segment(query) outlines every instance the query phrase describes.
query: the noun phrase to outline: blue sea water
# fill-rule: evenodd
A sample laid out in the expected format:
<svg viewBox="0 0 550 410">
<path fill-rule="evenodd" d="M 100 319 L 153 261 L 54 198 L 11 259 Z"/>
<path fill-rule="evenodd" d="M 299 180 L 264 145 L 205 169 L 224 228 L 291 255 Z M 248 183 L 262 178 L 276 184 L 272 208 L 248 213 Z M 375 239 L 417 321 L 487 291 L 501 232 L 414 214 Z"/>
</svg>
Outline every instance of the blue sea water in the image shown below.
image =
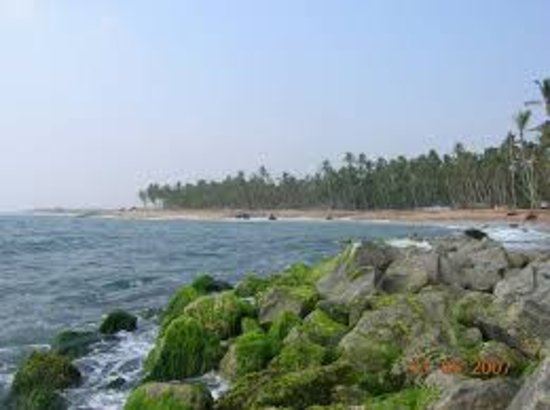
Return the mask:
<svg viewBox="0 0 550 410">
<path fill-rule="evenodd" d="M 443 227 L 341 221 L 215 221 L 209 222 L 187 221 L 145 221 L 48 216 L 10 215 L 0 217 L 0 395 L 7 390 L 18 362 L 32 349 L 46 349 L 53 336 L 61 330 L 69 328 L 87 329 L 97 327 L 102 315 L 116 308 L 126 309 L 140 315 L 139 331 L 132 334 L 123 334 L 114 340 L 97 344 L 92 353 L 76 362 L 86 378 L 83 387 L 66 393 L 73 409 L 120 409 L 128 389 L 139 377 L 142 361 L 155 337 L 156 325 L 147 319 L 146 310 L 162 307 L 177 287 L 189 282 L 199 273 L 206 272 L 234 283 L 247 272 L 266 274 L 280 270 L 297 261 L 313 263 L 338 252 L 346 239 L 403 238 L 415 234 L 424 237 L 446 234 L 450 230 Z M 116 377 L 122 377 L 129 382 L 125 390 L 108 390 L 105 385 Z"/>
</svg>

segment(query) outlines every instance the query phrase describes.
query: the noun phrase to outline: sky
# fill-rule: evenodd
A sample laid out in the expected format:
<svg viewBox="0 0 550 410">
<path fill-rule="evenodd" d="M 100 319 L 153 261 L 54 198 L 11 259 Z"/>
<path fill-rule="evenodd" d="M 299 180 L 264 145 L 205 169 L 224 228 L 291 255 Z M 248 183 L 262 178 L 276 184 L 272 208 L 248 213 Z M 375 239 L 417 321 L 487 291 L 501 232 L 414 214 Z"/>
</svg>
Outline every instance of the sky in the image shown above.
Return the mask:
<svg viewBox="0 0 550 410">
<path fill-rule="evenodd" d="M 120 207 L 138 204 L 137 191 L 150 182 L 194 181 L 200 178 L 217 178 L 241 170 L 252 172 L 263 164 L 276 174 L 286 170 L 302 175 L 316 170 L 325 157 L 337 164 L 345 152 L 363 152 L 370 157 L 419 154 L 432 148 L 448 153 L 459 140 L 472 150 L 498 143 L 513 125 L 513 114 L 538 93 L 532 81 L 550 75 L 550 2 L 546 0 L 471 0 L 453 1 L 427 0 L 218 0 L 93 0 L 0 0 L 0 211 L 41 207 Z"/>
</svg>

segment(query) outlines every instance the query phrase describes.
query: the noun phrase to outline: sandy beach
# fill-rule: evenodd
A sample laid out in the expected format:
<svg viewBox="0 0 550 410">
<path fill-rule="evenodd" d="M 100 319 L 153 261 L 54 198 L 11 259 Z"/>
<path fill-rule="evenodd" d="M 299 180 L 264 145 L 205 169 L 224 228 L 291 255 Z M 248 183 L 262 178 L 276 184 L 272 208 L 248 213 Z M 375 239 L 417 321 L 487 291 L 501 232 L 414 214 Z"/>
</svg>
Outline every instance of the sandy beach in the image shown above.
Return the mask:
<svg viewBox="0 0 550 410">
<path fill-rule="evenodd" d="M 272 214 L 279 219 L 353 220 L 362 221 L 395 221 L 416 223 L 472 221 L 476 222 L 518 224 L 526 222 L 550 229 L 550 210 L 538 210 L 534 212 L 536 219 L 527 221 L 527 216 L 532 212 L 528 210 L 517 210 L 513 212 L 506 209 L 455 209 L 383 210 L 361 211 L 331 210 L 315 209 L 293 210 L 250 210 L 222 209 L 181 209 L 177 210 L 141 209 L 101 211 L 97 216 L 105 218 L 139 219 L 154 220 L 219 220 L 235 218 L 239 214 L 246 213 L 252 218 L 267 218 Z"/>
</svg>

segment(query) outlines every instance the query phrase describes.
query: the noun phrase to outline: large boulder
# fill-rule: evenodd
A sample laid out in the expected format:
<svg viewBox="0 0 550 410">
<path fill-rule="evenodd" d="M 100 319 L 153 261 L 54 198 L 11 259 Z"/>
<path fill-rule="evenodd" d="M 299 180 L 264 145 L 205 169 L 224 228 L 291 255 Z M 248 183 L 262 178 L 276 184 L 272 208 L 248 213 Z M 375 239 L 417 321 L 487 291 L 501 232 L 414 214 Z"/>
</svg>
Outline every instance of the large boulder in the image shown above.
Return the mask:
<svg viewBox="0 0 550 410">
<path fill-rule="evenodd" d="M 259 311 L 259 321 L 263 324 L 272 322 L 285 312 L 289 312 L 303 317 L 313 309 L 318 299 L 318 295 L 314 287 L 309 285 L 295 286 L 278 285 L 271 288 L 260 296 L 258 301 Z"/>
<path fill-rule="evenodd" d="M 123 410 L 211 410 L 213 407 L 213 400 L 208 390 L 204 385 L 200 384 L 164 383 L 146 383 L 132 392 L 125 405 Z"/>
<path fill-rule="evenodd" d="M 172 321 L 164 335 L 160 338 L 146 360 L 145 367 L 149 374 L 147 378 L 154 381 L 163 381 L 178 380 L 202 374 L 214 367 L 219 359 L 221 354 L 219 339 L 209 332 L 194 318 L 183 316 Z"/>
<path fill-rule="evenodd" d="M 286 339 L 282 349 L 275 359 L 271 362 L 270 367 L 278 372 L 292 372 L 302 370 L 311 367 L 320 366 L 327 363 L 331 358 L 328 350 L 322 346 L 311 341 L 306 334 L 299 332 Z"/>
<path fill-rule="evenodd" d="M 108 314 L 105 318 L 101 324 L 99 329 L 100 333 L 105 334 L 114 334 L 124 330 L 129 332 L 133 331 L 137 329 L 137 317 L 123 310 L 117 309 Z"/>
<path fill-rule="evenodd" d="M 246 316 L 250 316 L 254 314 L 254 309 L 250 304 L 237 297 L 232 291 L 202 296 L 187 305 L 184 309 L 183 316 L 196 319 L 206 330 L 223 340 L 236 335 L 240 333 L 240 327 L 241 319 Z"/>
<path fill-rule="evenodd" d="M 377 288 L 389 293 L 408 292 L 416 292 L 428 284 L 431 278 L 437 276 L 438 262 L 438 256 L 435 252 L 423 250 L 423 249 L 412 247 L 403 251 L 389 266 L 377 284 Z"/>
<path fill-rule="evenodd" d="M 458 384 L 446 392 L 431 408 L 431 410 L 461 410 L 465 409 L 472 410 L 501 410 L 506 408 L 515 395 L 519 388 L 519 383 L 514 379 L 496 378 L 495 379 L 485 380 L 473 379 L 464 381 Z"/>
<path fill-rule="evenodd" d="M 485 339 L 489 339 L 499 341 L 519 351 L 530 358 L 536 358 L 550 334 L 550 320 L 538 305 L 528 301 L 509 304 L 498 300 L 493 295 L 477 292 L 468 292 L 454 307 L 454 314 L 457 321 L 467 326 L 474 326 L 480 329 Z"/>
<path fill-rule="evenodd" d="M 510 410 L 545 410 L 550 409 L 550 358 L 546 358 L 539 366 L 531 376 L 526 379 L 520 390 L 509 405 L 507 409 Z"/>
<path fill-rule="evenodd" d="M 178 290 L 171 298 L 166 309 L 162 314 L 161 319 L 161 323 L 160 334 L 162 335 L 168 327 L 172 321 L 180 316 L 184 313 L 184 309 L 192 302 L 202 295 L 195 287 L 188 285 L 180 288 Z"/>
<path fill-rule="evenodd" d="M 507 302 L 512 302 L 520 300 L 525 301 L 531 301 L 547 311 L 550 318 L 550 259 L 538 260 L 533 262 L 520 271 L 517 275 L 510 276 L 497 283 L 494 292 L 495 296 L 500 299 Z"/>
<path fill-rule="evenodd" d="M 451 239 L 447 238 L 436 242 L 436 250 L 440 255 L 438 266 L 437 282 L 449 285 L 455 285 L 470 290 L 492 292 L 495 286 L 505 275 L 510 266 L 506 251 L 499 243 L 490 240 L 460 239 Z"/>
<path fill-rule="evenodd" d="M 385 271 L 395 259 L 398 252 L 398 250 L 387 245 L 375 242 L 369 242 L 362 244 L 353 244 L 348 246 L 337 259 L 334 269 L 323 276 L 316 284 L 317 289 L 323 298 L 331 302 L 348 306 L 354 301 L 374 293 L 376 283 L 382 276 Z"/>
</svg>

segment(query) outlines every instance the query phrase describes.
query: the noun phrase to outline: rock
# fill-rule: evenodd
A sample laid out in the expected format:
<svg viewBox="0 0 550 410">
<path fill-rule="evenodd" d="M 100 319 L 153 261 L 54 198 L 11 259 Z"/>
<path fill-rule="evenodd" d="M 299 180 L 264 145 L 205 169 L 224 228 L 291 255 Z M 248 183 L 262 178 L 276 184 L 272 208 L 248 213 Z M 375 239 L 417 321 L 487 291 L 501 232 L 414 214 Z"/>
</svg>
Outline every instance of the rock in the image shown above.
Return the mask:
<svg viewBox="0 0 550 410">
<path fill-rule="evenodd" d="M 66 388 L 78 386 L 81 382 L 81 374 L 68 358 L 52 352 L 41 352 L 35 351 L 24 361 L 15 375 L 10 394 L 5 405 L 8 409 L 19 410 L 63 410 L 67 409 L 67 404 L 58 391 Z"/>
<path fill-rule="evenodd" d="M 472 410 L 501 410 L 506 408 L 518 390 L 520 385 L 517 381 L 510 379 L 495 378 L 488 380 L 479 380 L 475 379 L 463 381 L 445 393 L 431 408 L 433 410 L 461 410 L 465 409 Z"/>
<path fill-rule="evenodd" d="M 494 292 L 495 296 L 500 299 L 507 302 L 512 302 L 520 300 L 525 301 L 530 301 L 536 304 L 542 309 L 547 310 L 550 317 L 550 259 L 545 260 L 538 260 L 533 262 L 527 266 L 517 275 L 509 277 L 497 283 Z"/>
<path fill-rule="evenodd" d="M 523 252 L 517 251 L 512 251 L 508 250 L 507 253 L 509 264 L 511 268 L 519 269 L 523 269 L 525 267 L 530 263 L 531 259 L 531 257 L 527 254 Z"/>
<path fill-rule="evenodd" d="M 435 389 L 431 389 L 423 387 L 412 387 L 390 394 L 371 398 L 366 401 L 364 406 L 350 407 L 349 410 L 372 410 L 376 409 L 383 410 L 393 410 L 426 409 L 438 397 L 438 393 Z"/>
<path fill-rule="evenodd" d="M 435 388 L 442 392 L 446 392 L 450 390 L 463 381 L 467 379 L 465 376 L 459 373 L 444 373 L 441 369 L 437 369 L 428 375 L 424 382 L 427 387 Z"/>
<path fill-rule="evenodd" d="M 324 347 L 312 342 L 304 333 L 298 332 L 286 341 L 278 356 L 271 362 L 270 367 L 278 372 L 292 372 L 302 370 L 310 367 L 314 367 L 326 364 L 329 359 L 329 351 Z"/>
<path fill-rule="evenodd" d="M 346 326 L 349 324 L 349 314 L 350 316 L 349 308 L 343 305 L 333 302 L 326 300 L 321 300 L 317 303 L 316 308 L 324 312 L 333 320 Z"/>
<path fill-rule="evenodd" d="M 240 323 L 242 318 L 246 316 L 254 316 L 254 309 L 250 304 L 240 299 L 232 292 L 224 292 L 222 293 L 202 296 L 187 305 L 184 310 L 184 316 L 196 319 L 205 329 L 215 335 L 222 340 L 236 335 L 240 333 Z"/>
<path fill-rule="evenodd" d="M 487 238 L 488 236 L 486 233 L 481 230 L 473 228 L 468 229 L 464 230 L 464 234 L 468 237 L 477 240 L 481 240 Z"/>
<path fill-rule="evenodd" d="M 263 331 L 257 320 L 253 318 L 249 317 L 243 317 L 241 321 L 241 331 L 244 335 L 244 333 L 259 331 Z"/>
<path fill-rule="evenodd" d="M 125 378 L 121 377 L 116 377 L 107 383 L 106 388 L 112 390 L 120 390 L 125 386 L 127 382 Z"/>
<path fill-rule="evenodd" d="M 493 341 L 490 341 L 483 343 L 477 355 L 477 359 L 486 362 L 506 363 L 509 369 L 507 374 L 512 375 L 520 375 L 527 363 L 526 358 L 521 353 L 505 344 L 501 342 Z"/>
<path fill-rule="evenodd" d="M 27 359 L 19 369 L 15 375 L 12 387 L 12 391 L 17 395 L 25 394 L 37 389 L 44 390 L 55 390 L 78 386 L 81 381 L 81 375 L 78 369 L 64 356 L 49 352 L 42 352 L 34 351 Z"/>
<path fill-rule="evenodd" d="M 314 287 L 307 285 L 298 287 L 284 286 L 276 286 L 270 289 L 260 297 L 258 301 L 259 311 L 259 320 L 262 324 L 271 322 L 284 312 L 290 312 L 300 316 L 304 316 L 312 310 L 318 299 L 318 295 Z"/>
<path fill-rule="evenodd" d="M 200 375 L 213 368 L 219 359 L 221 354 L 219 339 L 209 332 L 194 318 L 183 316 L 172 321 L 164 335 L 160 338 L 146 360 L 145 367 L 149 373 L 148 380 L 161 381 L 179 380 L 189 377 Z"/>
<path fill-rule="evenodd" d="M 547 358 L 540 364 L 533 374 L 526 379 L 523 385 L 517 394 L 507 408 L 507 410 L 546 410 L 550 409 L 550 358 Z"/>
<path fill-rule="evenodd" d="M 170 300 L 167 308 L 161 316 L 161 327 L 159 332 L 161 336 L 173 320 L 177 318 L 183 314 L 185 307 L 202 295 L 194 286 L 183 286 L 174 294 Z"/>
<path fill-rule="evenodd" d="M 488 240 L 481 241 L 473 240 L 449 240 L 439 244 L 437 251 L 440 255 L 437 282 L 449 285 L 458 286 L 468 290 L 475 290 L 479 291 L 492 292 L 495 286 L 504 276 L 509 267 L 507 255 L 502 246 L 495 242 Z"/>
<path fill-rule="evenodd" d="M 222 280 L 216 279 L 209 275 L 204 274 L 199 276 L 193 281 L 191 286 L 195 288 L 198 292 L 203 294 L 216 292 L 220 292 L 233 289 L 233 286 L 229 283 Z"/>
<path fill-rule="evenodd" d="M 322 310 L 316 309 L 305 318 L 302 326 L 301 327 L 301 331 L 308 335 L 308 336 L 312 341 L 321 345 L 330 346 L 336 345 L 348 330 L 347 327 L 333 320 L 325 313 Z"/>
<path fill-rule="evenodd" d="M 454 315 L 459 322 L 467 326 L 474 326 L 480 329 L 485 339 L 490 339 L 502 342 L 530 358 L 537 357 L 544 341 L 550 337 L 550 319 L 545 311 L 541 310 L 539 306 L 531 302 L 505 303 L 488 294 L 476 292 L 470 292 L 459 301 L 454 308 Z"/>
<path fill-rule="evenodd" d="M 105 334 L 114 334 L 124 330 L 129 332 L 133 331 L 137 329 L 137 317 L 125 311 L 121 310 L 115 310 L 107 315 L 107 316 L 103 321 L 99 329 L 100 333 Z"/>
<path fill-rule="evenodd" d="M 55 337 L 52 343 L 52 351 L 59 354 L 67 356 L 71 358 L 77 358 L 85 355 L 90 352 L 91 345 L 102 339 L 96 332 L 78 331 L 67 330 L 60 333 Z"/>
<path fill-rule="evenodd" d="M 316 284 L 317 289 L 322 297 L 333 303 L 349 306 L 355 301 L 371 294 L 375 292 L 375 284 L 395 258 L 398 252 L 396 249 L 384 244 L 380 244 L 375 242 L 369 242 L 364 244 L 353 244 L 348 246 L 336 260 L 335 268 L 322 277 Z"/>
<path fill-rule="evenodd" d="M 275 346 L 273 342 L 265 333 L 258 331 L 254 331 L 243 334 L 235 340 L 222 360 L 220 366 L 220 370 L 222 374 L 229 379 L 233 380 L 243 376 L 246 374 L 264 369 L 275 354 Z"/>
<path fill-rule="evenodd" d="M 201 384 L 165 383 L 148 383 L 139 387 L 132 392 L 125 405 L 124 410 L 205 410 L 211 410 L 213 407 L 213 400 L 207 388 Z"/>
<path fill-rule="evenodd" d="M 391 263 L 378 282 L 376 287 L 389 293 L 408 292 L 417 292 L 422 288 L 428 284 L 430 278 L 437 276 L 438 260 L 438 255 L 433 252 L 429 252 L 416 248 L 409 248 L 402 253 L 398 258 Z"/>
<path fill-rule="evenodd" d="M 269 279 L 260 277 L 260 276 L 253 274 L 247 274 L 237 285 L 235 289 L 236 295 L 240 297 L 257 297 L 260 293 L 264 291 L 270 286 L 271 282 Z"/>
<path fill-rule="evenodd" d="M 288 311 L 283 312 L 274 320 L 269 329 L 269 335 L 272 340 L 277 343 L 281 343 L 288 335 L 292 329 L 298 326 L 302 323 L 302 319 L 296 314 Z"/>
<path fill-rule="evenodd" d="M 267 371 L 249 374 L 238 381 L 229 392 L 222 396 L 216 404 L 216 410 L 237 410 L 253 408 L 261 408 L 273 406 L 278 407 L 287 407 L 297 409 L 304 409 L 315 404 L 329 404 L 331 399 L 331 392 L 335 385 L 349 384 L 355 376 L 351 367 L 344 362 L 336 362 L 327 366 L 309 367 L 300 371 L 278 374 Z"/>
</svg>

